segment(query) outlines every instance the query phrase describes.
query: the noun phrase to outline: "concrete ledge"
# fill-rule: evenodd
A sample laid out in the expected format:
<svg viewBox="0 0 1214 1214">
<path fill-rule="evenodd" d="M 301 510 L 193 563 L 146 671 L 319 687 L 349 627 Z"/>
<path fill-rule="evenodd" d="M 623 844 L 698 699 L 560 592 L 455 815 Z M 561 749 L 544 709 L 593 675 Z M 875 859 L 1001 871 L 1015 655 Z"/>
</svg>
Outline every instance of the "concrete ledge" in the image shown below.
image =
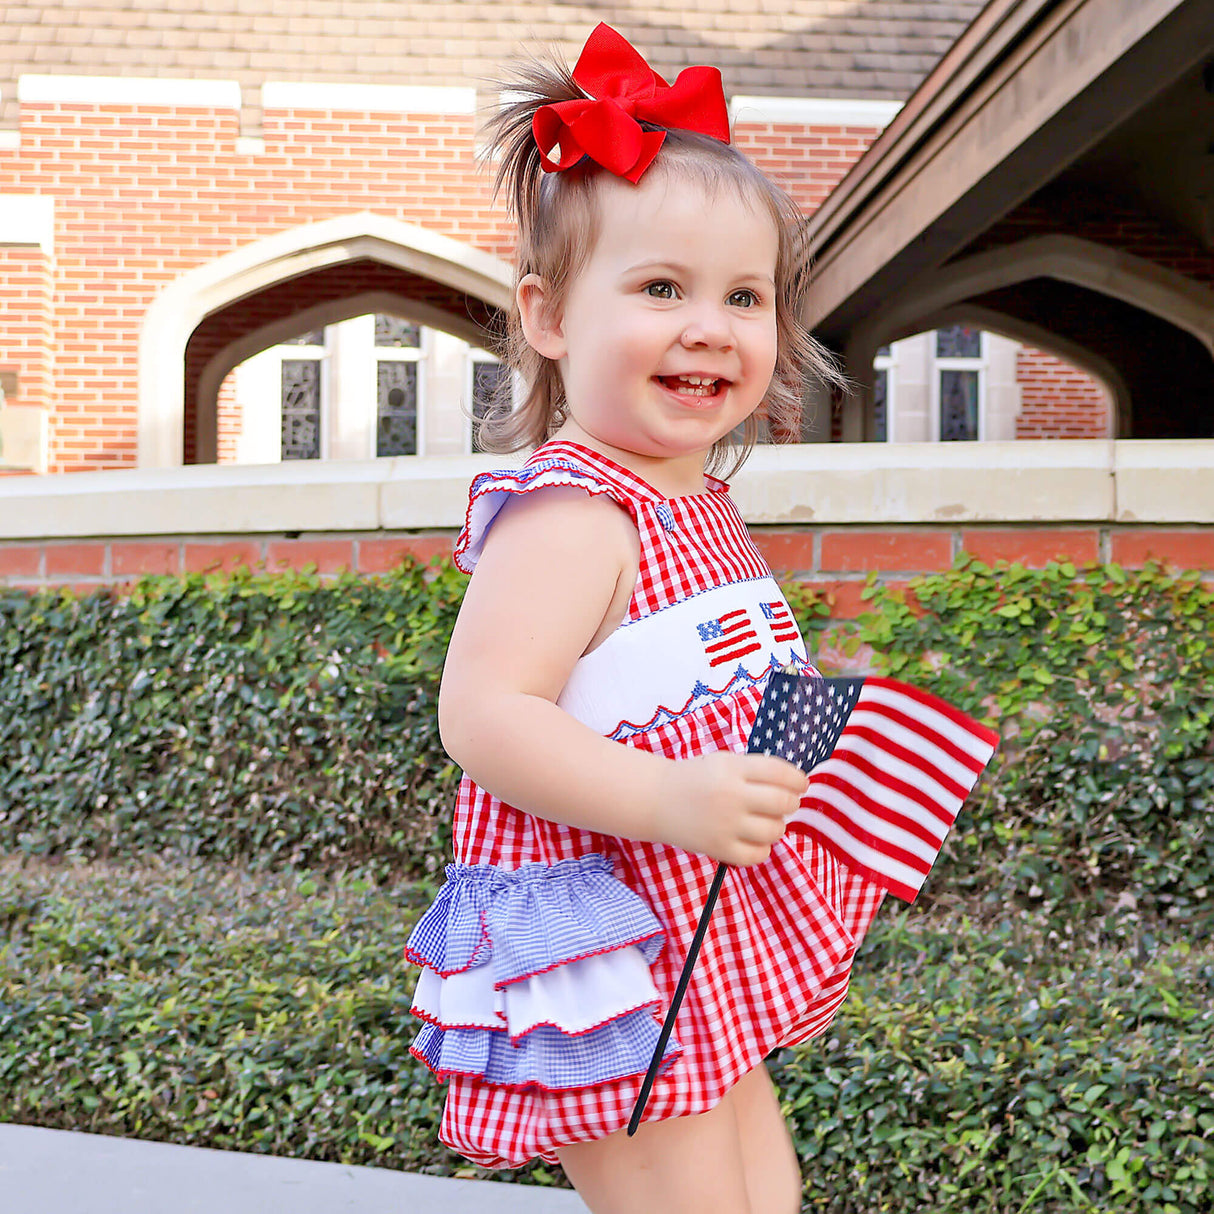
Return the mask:
<svg viewBox="0 0 1214 1214">
<path fill-rule="evenodd" d="M 759 448 L 733 484 L 746 521 L 755 525 L 796 525 L 1117 522 L 1206 524 L 1214 521 L 1214 441 L 1057 441 L 959 444 L 830 444 Z M 293 463 L 255 466 L 201 465 L 165 469 L 125 470 L 0 479 L 0 540 L 169 535 L 242 535 L 279 532 L 359 532 L 455 529 L 462 525 L 468 484 L 477 471 L 520 463 L 523 457 L 474 456 Z"/>
<path fill-rule="evenodd" d="M 735 496 L 747 521 L 756 524 L 795 524 L 1109 521 L 1113 516 L 1113 443 L 1101 440 L 1084 441 L 927 444 L 830 444 L 759 448 L 733 483 Z"/>
<path fill-rule="evenodd" d="M 1159 442 L 1148 440 L 1123 440 L 1114 444 L 1114 481 L 1116 488 L 1116 520 L 1127 522 L 1214 523 L 1214 441 Z"/>
</svg>

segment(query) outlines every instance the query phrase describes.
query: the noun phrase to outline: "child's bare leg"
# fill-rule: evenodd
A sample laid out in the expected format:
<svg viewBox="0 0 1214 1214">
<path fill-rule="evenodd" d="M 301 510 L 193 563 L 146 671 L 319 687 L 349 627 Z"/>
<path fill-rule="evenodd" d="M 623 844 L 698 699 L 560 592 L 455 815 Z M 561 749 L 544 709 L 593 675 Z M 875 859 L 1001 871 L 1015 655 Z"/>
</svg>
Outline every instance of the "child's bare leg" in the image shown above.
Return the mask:
<svg viewBox="0 0 1214 1214">
<path fill-rule="evenodd" d="M 765 1065 L 760 1064 L 745 1076 L 729 1094 L 735 1105 L 745 1167 L 747 1188 L 752 1214 L 798 1214 L 801 1208 L 803 1187 L 799 1163 L 787 1125 L 780 1108 L 778 1095 Z"/>
<path fill-rule="evenodd" d="M 704 1114 L 642 1124 L 631 1139 L 624 1129 L 597 1141 L 570 1145 L 557 1151 L 561 1165 L 592 1214 L 637 1214 L 641 1211 L 659 1211 L 663 1214 L 751 1214 L 739 1133 L 732 1102 L 727 1098 Z"/>
<path fill-rule="evenodd" d="M 714 1109 L 699 1115 L 643 1124 L 632 1139 L 623 1130 L 595 1142 L 575 1144 L 557 1152 L 563 1168 L 592 1214 L 635 1214 L 639 1210 L 659 1210 L 664 1214 L 796 1214 L 800 1207 L 800 1174 L 767 1071 L 761 1065 L 739 1082 Z"/>
</svg>

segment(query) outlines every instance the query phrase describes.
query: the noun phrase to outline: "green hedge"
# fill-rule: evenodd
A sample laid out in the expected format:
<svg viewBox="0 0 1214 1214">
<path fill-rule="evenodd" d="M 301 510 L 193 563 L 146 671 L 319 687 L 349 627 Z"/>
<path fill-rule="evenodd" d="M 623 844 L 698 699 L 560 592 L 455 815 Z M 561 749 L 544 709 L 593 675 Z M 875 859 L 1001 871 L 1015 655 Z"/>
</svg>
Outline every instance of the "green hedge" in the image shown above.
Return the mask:
<svg viewBox="0 0 1214 1214">
<path fill-rule="evenodd" d="M 441 662 L 465 581 L 450 565 L 406 565 L 389 576 L 322 581 L 313 574 L 146 578 L 128 596 L 0 593 L 0 852 L 92 856 L 175 853 L 233 859 L 254 865 L 376 864 L 381 871 L 416 876 L 435 871 L 447 850 L 454 771 L 437 744 L 435 697 Z M 1001 728 L 1005 744 L 971 801 L 929 889 L 1025 907 L 1135 908 L 1195 927 L 1207 917 L 1214 877 L 1214 833 L 1205 830 L 1214 797 L 1214 591 L 1195 577 L 1145 570 L 999 567 L 964 561 L 947 573 L 916 578 L 908 595 L 873 584 L 870 613 L 855 622 L 832 623 L 822 598 L 802 587 L 788 587 L 796 611 L 813 636 L 852 653 L 851 666 L 883 670 L 930 689 Z"/>
<path fill-rule="evenodd" d="M 0 593 L 0 851 L 91 856 L 145 852 L 239 858 L 249 863 L 319 865 L 360 860 L 419 874 L 439 866 L 449 838 L 450 797 L 457 775 L 438 744 L 435 702 L 439 673 L 466 579 L 449 566 L 440 571 L 409 563 L 388 577 L 323 581 L 312 573 L 144 579 L 127 596 Z"/>
<path fill-rule="evenodd" d="M 364 875 L 253 871 L 215 863 L 54 865 L 0 860 L 0 923 L 9 942 L 0 951 L 0 1120 L 436 1173 L 485 1176 L 436 1142 L 441 1091 L 406 1053 L 418 1025 L 407 1012 L 414 974 L 399 961 L 410 926 L 433 892 L 425 883 L 378 885 Z M 844 1214 L 932 1210 L 936 1214 L 1052 1214 L 1083 1210 L 1154 1214 L 1198 1214 L 1214 1206 L 1214 1070 L 1210 1058 L 1214 949 L 1175 937 L 1112 942 L 1096 927 L 1058 934 L 1042 916 L 969 921 L 964 915 L 884 910 L 854 971 L 851 995 L 826 1038 L 778 1055 L 775 1072 L 803 1166 L 809 1207 Z M 537 1166 L 494 1178 L 562 1184 L 560 1173 Z"/>
<path fill-rule="evenodd" d="M 1214 872 L 1214 833 L 1207 829 L 1214 802 L 1214 589 L 1195 573 L 1175 575 L 1153 565 L 1131 572 L 1109 564 L 1080 570 L 1065 562 L 1038 569 L 1001 565 L 995 568 L 963 558 L 952 571 L 913 578 L 907 591 L 869 583 L 870 612 L 853 624 L 831 625 L 824 605 L 809 598 L 798 603 L 804 622 L 832 646 L 857 655 L 863 665 L 926 688 L 1000 729 L 1001 750 L 968 803 L 928 888 L 982 898 L 988 904 L 1057 907 L 1072 915 L 1081 905 L 1091 912 L 1131 906 L 1193 926 L 1209 925 Z"/>
</svg>

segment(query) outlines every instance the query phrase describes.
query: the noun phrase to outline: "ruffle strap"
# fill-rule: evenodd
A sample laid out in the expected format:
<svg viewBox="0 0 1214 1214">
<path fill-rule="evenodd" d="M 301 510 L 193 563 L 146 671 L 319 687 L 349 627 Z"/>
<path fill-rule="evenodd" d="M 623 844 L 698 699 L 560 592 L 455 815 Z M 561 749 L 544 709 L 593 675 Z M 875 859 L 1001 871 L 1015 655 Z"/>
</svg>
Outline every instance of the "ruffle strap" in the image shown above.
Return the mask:
<svg viewBox="0 0 1214 1214">
<path fill-rule="evenodd" d="M 413 1012 L 427 1023 L 410 1051 L 441 1078 L 454 1074 L 478 1076 L 493 1084 L 558 1090 L 587 1086 L 643 1072 L 658 1038 L 661 1000 L 649 970 L 664 944 L 661 926 L 643 900 L 613 876 L 610 860 L 594 854 L 550 865 L 530 864 L 509 872 L 489 865 L 449 865 L 445 885 L 410 937 L 406 955 L 422 968 L 413 1001 Z M 682 1048 L 673 1040 L 664 1055 L 663 1070 L 678 1058 Z"/>
<path fill-rule="evenodd" d="M 519 469 L 493 471 L 480 474 L 472 483 L 464 527 L 457 539 L 453 554 L 454 563 L 464 572 L 472 573 L 478 561 L 486 535 L 497 515 L 510 497 L 550 487 L 578 487 L 593 495 L 608 495 L 630 511 L 634 508 L 624 494 L 616 487 L 598 478 L 569 458 L 555 457 L 534 459 Z"/>
</svg>

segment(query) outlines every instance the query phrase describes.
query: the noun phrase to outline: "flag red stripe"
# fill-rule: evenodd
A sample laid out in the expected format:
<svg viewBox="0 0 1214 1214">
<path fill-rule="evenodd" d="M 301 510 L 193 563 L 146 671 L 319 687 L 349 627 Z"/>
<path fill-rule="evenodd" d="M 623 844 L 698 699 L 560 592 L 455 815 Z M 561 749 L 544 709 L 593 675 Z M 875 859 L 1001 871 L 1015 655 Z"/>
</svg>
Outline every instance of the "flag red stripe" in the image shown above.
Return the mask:
<svg viewBox="0 0 1214 1214">
<path fill-rule="evenodd" d="M 949 719 L 959 728 L 993 747 L 997 747 L 1000 740 L 999 732 L 982 725 L 946 701 L 931 693 L 896 680 L 882 677 L 867 677 L 864 684 L 884 687 L 922 703 Z"/>
<path fill-rule="evenodd" d="M 947 776 L 922 756 L 900 745 L 870 726 L 848 723 L 842 736 L 851 736 L 861 738 L 874 744 L 886 753 L 919 771 L 957 798 L 959 802 L 964 800 L 969 790 Z M 882 779 L 890 778 L 883 773 Z"/>
<path fill-rule="evenodd" d="M 925 876 L 931 868 L 934 858 L 926 860 L 883 837 L 860 830 L 844 811 L 831 803 L 809 795 L 809 806 L 842 827 L 848 835 L 863 844 Z M 850 797 L 852 792 L 843 785 L 840 790 Z"/>
<path fill-rule="evenodd" d="M 845 851 L 832 838 L 805 822 L 794 822 L 791 828 L 802 830 L 816 839 L 820 844 L 854 870 L 908 904 L 915 901 L 919 893 L 919 889 L 877 869 Z"/>
<path fill-rule="evenodd" d="M 924 825 L 900 811 L 877 801 L 836 771 L 821 771 L 810 778 L 810 793 L 817 782 L 835 788 L 842 792 L 860 808 L 869 812 L 895 830 L 914 837 L 933 848 L 939 848 L 941 839 L 955 819 L 955 813 L 946 816 L 939 808 L 933 805 L 926 807 L 941 824 L 942 829 L 935 835 Z M 873 776 L 884 786 L 909 797 L 913 795 L 907 790 L 897 787 L 896 782 L 867 770 L 864 774 Z M 884 847 L 869 832 L 861 830 L 857 824 L 855 836 L 872 846 Z M 864 765 L 856 763 L 855 768 L 862 770 Z M 842 756 L 834 755 L 836 759 L 842 760 Z"/>
<path fill-rule="evenodd" d="M 983 769 L 985 764 L 924 722 L 890 705 L 877 701 L 865 701 L 862 692 L 857 708 L 862 707 L 867 711 L 875 712 L 924 737 L 964 767 L 978 775 Z"/>
</svg>

